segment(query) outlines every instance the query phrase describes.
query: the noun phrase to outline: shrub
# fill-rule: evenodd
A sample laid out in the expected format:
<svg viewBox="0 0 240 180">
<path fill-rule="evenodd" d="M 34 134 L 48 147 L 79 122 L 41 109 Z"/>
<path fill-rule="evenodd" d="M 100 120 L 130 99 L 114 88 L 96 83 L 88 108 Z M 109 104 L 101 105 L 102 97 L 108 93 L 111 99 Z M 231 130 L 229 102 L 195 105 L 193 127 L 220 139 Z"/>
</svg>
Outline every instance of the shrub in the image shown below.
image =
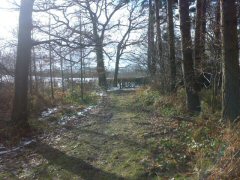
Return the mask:
<svg viewBox="0 0 240 180">
<path fill-rule="evenodd" d="M 158 91 L 153 91 L 149 89 L 140 89 L 136 94 L 134 98 L 135 99 L 133 104 L 134 104 L 135 109 L 142 110 L 150 110 L 154 108 L 154 106 L 153 106 L 155 103 L 160 97 L 160 95 Z"/>
<path fill-rule="evenodd" d="M 82 100 L 81 95 L 81 90 L 79 86 L 77 86 L 73 91 L 69 90 L 67 91 L 65 97 L 64 95 L 63 101 L 64 103 L 68 103 L 77 105 L 84 104 L 96 104 L 98 100 L 98 97 L 96 93 L 92 92 L 85 92 Z"/>
</svg>

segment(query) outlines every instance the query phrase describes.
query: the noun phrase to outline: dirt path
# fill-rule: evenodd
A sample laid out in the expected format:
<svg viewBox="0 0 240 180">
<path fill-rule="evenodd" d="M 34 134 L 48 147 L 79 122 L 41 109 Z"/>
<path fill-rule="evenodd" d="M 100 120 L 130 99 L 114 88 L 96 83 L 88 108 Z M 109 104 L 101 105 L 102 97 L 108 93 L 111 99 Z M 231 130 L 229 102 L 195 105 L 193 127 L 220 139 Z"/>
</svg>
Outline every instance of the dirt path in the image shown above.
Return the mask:
<svg viewBox="0 0 240 180">
<path fill-rule="evenodd" d="M 157 179 L 160 177 L 167 179 L 179 174 L 188 172 L 188 164 L 190 160 L 184 146 L 175 139 L 178 138 L 177 127 L 177 123 L 170 120 L 165 120 L 158 115 L 144 112 L 137 112 L 132 110 L 132 99 L 135 92 L 113 92 L 104 97 L 102 103 L 97 107 L 89 111 L 87 115 L 80 118 L 76 118 L 63 125 L 53 122 L 49 123 L 50 128 L 46 132 L 37 142 L 15 153 L 0 156 L 0 179 L 78 179 L 97 180 L 136 179 Z M 174 149 L 176 145 L 179 149 Z"/>
</svg>

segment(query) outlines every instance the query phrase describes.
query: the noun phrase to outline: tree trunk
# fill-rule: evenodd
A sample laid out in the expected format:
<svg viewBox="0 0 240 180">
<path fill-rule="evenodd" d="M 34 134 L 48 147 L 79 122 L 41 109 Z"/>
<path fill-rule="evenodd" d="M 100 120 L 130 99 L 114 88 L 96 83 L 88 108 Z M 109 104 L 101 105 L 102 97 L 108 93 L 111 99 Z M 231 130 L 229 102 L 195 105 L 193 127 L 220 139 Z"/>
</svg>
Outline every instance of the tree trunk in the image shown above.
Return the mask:
<svg viewBox="0 0 240 180">
<path fill-rule="evenodd" d="M 70 55 L 70 70 L 71 84 L 71 94 L 73 94 L 74 87 L 73 86 L 73 68 L 72 59 L 72 55 Z"/>
<path fill-rule="evenodd" d="M 87 8 L 90 15 L 91 21 L 93 28 L 93 34 L 95 43 L 95 47 L 97 62 L 97 66 L 98 80 L 99 86 L 105 89 L 107 89 L 106 71 L 105 70 L 103 52 L 103 43 L 104 33 L 105 29 L 104 28 L 101 32 L 101 36 L 99 36 L 98 31 L 98 27 L 97 23 L 98 23 L 97 15 L 92 12 L 89 2 L 86 2 Z"/>
<path fill-rule="evenodd" d="M 50 75 L 50 82 L 51 92 L 51 96 L 52 100 L 54 99 L 54 95 L 53 82 L 53 69 L 52 64 L 53 66 L 52 57 L 52 49 L 51 42 L 49 42 L 49 61 Z M 50 37 L 51 29 L 51 19 L 49 14 L 49 41 L 51 40 L 51 35 Z"/>
<path fill-rule="evenodd" d="M 83 67 L 83 49 L 81 49 L 80 52 L 80 76 L 81 82 L 80 80 L 81 84 L 81 98 L 83 101 L 84 97 L 84 88 L 83 79 L 84 81 L 83 72 L 84 74 Z"/>
<path fill-rule="evenodd" d="M 191 36 L 190 29 L 189 5 L 189 2 L 185 0 L 179 0 L 180 18 L 180 27 L 182 39 L 182 44 L 183 64 L 184 84 L 185 84 L 187 99 L 187 107 L 190 112 L 198 112 L 201 110 L 199 97 L 198 92 L 196 86 L 195 76 L 193 67 L 192 46 Z"/>
<path fill-rule="evenodd" d="M 160 15 L 159 15 L 161 4 L 159 0 L 155 0 L 155 6 L 156 26 L 156 30 L 157 38 L 156 36 L 157 44 L 157 48 L 156 46 L 158 59 L 159 60 L 160 70 L 160 75 L 161 87 L 160 87 L 162 92 L 165 92 L 166 77 L 165 70 L 165 65 L 163 57 L 162 44 L 161 30 L 160 23 Z M 154 70 L 156 73 L 156 64 Z"/>
<path fill-rule="evenodd" d="M 220 28 L 221 20 L 220 15 L 221 17 L 220 10 L 220 0 L 217 0 L 217 3 L 215 11 L 215 15 L 214 30 L 214 46 L 213 44 L 214 52 L 214 60 L 212 63 L 212 67 L 213 76 L 212 80 L 213 84 L 212 93 L 212 97 L 211 101 L 212 107 L 212 112 L 214 113 L 216 109 L 218 96 L 219 93 L 221 88 L 219 88 L 219 83 L 221 83 L 220 78 L 221 80 L 221 74 L 220 76 L 222 70 L 220 66 L 221 66 L 221 32 Z"/>
<path fill-rule="evenodd" d="M 214 32 L 215 44 L 214 44 L 216 51 L 217 58 L 219 58 L 220 60 L 221 52 L 221 31 L 220 27 L 221 25 L 221 15 L 220 10 L 221 12 L 220 7 L 220 0 L 218 0 L 217 3 L 217 5 L 215 15 L 215 27 Z"/>
<path fill-rule="evenodd" d="M 121 44 L 118 44 L 117 49 L 116 59 L 115 66 L 114 79 L 113 86 L 116 87 L 117 87 L 119 69 L 120 54 L 121 48 Z"/>
<path fill-rule="evenodd" d="M 83 69 L 84 59 L 83 60 L 84 56 L 83 58 L 84 54 L 84 50 L 81 46 L 80 51 L 80 81 L 81 95 L 81 99 L 83 102 L 84 96 L 84 86 L 83 81 L 84 79 L 83 74 L 85 74 Z M 83 43 L 82 28 L 82 17 L 80 14 L 79 19 L 80 34 L 80 38 L 79 40 L 81 45 Z"/>
<path fill-rule="evenodd" d="M 221 0 L 221 12 L 222 34 L 223 42 L 222 46 L 223 52 L 223 78 L 222 105 L 222 119 L 227 120 L 234 121 L 238 117 L 240 113 L 240 108 L 239 75 L 239 58 L 238 47 L 237 24 L 237 16 L 235 0 Z"/>
<path fill-rule="evenodd" d="M 151 77 L 154 78 L 155 78 L 156 68 L 156 60 L 154 54 L 154 11 L 152 3 L 152 0 L 149 0 L 149 11 L 148 34 L 148 70 L 150 74 Z"/>
<path fill-rule="evenodd" d="M 32 60 L 33 58 L 34 68 L 34 73 L 35 87 L 35 93 L 39 94 L 38 93 L 38 82 L 37 71 L 36 58 L 35 49 L 33 48 L 32 54 L 33 52 L 33 56 Z"/>
<path fill-rule="evenodd" d="M 97 40 L 98 38 L 96 46 L 97 66 L 97 70 L 99 83 L 99 86 L 105 89 L 107 88 L 106 72 L 105 69 L 103 55 L 103 43 L 102 41 L 98 36 Z"/>
<path fill-rule="evenodd" d="M 199 76 L 202 72 L 203 70 L 202 63 L 204 55 L 205 36 L 206 26 L 206 0 L 197 0 L 197 12 L 196 19 L 195 36 L 195 68 L 197 76 Z"/>
<path fill-rule="evenodd" d="M 30 95 L 32 95 L 33 87 L 33 81 L 32 74 L 33 76 L 32 69 L 32 59 L 31 59 L 29 67 L 29 87 L 28 85 Z"/>
<path fill-rule="evenodd" d="M 65 88 L 64 85 L 64 76 L 63 63 L 63 58 L 64 57 L 60 57 L 60 64 L 61 74 L 61 78 L 62 90 L 63 94 L 65 90 L 63 89 Z M 60 47 L 60 55 L 62 56 L 62 50 Z"/>
<path fill-rule="evenodd" d="M 12 126 L 16 134 L 17 132 L 20 136 L 24 136 L 30 128 L 28 121 L 28 81 L 29 69 L 31 58 L 31 54 L 32 42 L 31 38 L 32 22 L 32 15 L 34 0 L 22 0 L 21 3 L 19 21 L 18 43 L 17 50 L 16 66 L 15 73 L 15 84 L 14 95 L 12 115 L 12 121 L 13 125 Z"/>
<path fill-rule="evenodd" d="M 174 31 L 173 14 L 172 6 L 173 4 L 173 0 L 169 0 L 167 1 L 168 5 L 167 4 L 168 11 L 168 43 L 169 51 L 170 69 L 170 88 L 170 89 L 172 93 L 175 89 L 176 85 L 176 71 L 175 54 L 175 43 L 174 38 L 175 36 Z"/>
</svg>

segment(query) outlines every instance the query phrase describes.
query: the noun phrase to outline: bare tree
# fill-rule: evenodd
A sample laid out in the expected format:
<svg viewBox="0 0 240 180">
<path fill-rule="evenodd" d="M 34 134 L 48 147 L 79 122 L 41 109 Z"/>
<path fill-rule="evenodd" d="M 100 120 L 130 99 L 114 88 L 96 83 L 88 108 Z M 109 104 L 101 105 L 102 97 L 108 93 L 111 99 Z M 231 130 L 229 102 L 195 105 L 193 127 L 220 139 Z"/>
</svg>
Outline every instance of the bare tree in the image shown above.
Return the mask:
<svg viewBox="0 0 240 180">
<path fill-rule="evenodd" d="M 95 44 L 95 48 L 97 61 L 97 68 L 99 83 L 100 87 L 107 88 L 106 73 L 104 63 L 104 46 L 105 32 L 109 30 L 118 25 L 116 24 L 110 25 L 110 22 L 115 13 L 125 5 L 127 3 L 121 1 L 116 4 L 116 5 L 111 1 L 105 0 L 101 0 L 103 1 L 96 1 L 98 2 L 92 1 L 86 1 L 85 6 L 89 14 L 92 25 L 93 31 L 93 43 Z M 104 22 L 101 22 L 101 18 L 105 18 Z M 92 8 L 94 3 L 95 9 Z"/>
<path fill-rule="evenodd" d="M 113 86 L 116 87 L 117 87 L 118 80 L 119 66 L 120 60 L 125 50 L 128 46 L 132 46 L 133 45 L 138 44 L 142 41 L 140 39 L 136 39 L 131 41 L 130 38 L 131 33 L 132 33 L 137 30 L 143 29 L 145 24 L 145 20 L 140 20 L 143 15 L 143 13 L 137 13 L 137 15 L 135 11 L 138 9 L 138 5 L 140 4 L 136 4 L 132 5 L 129 6 L 131 6 L 128 11 L 129 11 L 128 24 L 126 25 L 121 25 L 119 19 L 119 27 L 123 27 L 127 26 L 127 27 L 120 40 L 117 44 L 116 53 L 115 68 Z"/>
</svg>

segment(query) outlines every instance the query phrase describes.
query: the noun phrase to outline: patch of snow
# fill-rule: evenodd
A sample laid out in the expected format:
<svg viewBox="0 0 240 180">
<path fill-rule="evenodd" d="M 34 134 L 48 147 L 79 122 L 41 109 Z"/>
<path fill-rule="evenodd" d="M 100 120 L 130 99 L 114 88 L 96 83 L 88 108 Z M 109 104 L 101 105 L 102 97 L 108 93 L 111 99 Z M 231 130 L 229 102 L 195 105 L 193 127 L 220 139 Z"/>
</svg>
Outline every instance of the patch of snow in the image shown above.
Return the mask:
<svg viewBox="0 0 240 180">
<path fill-rule="evenodd" d="M 103 97 L 107 96 L 107 93 L 105 92 L 97 92 L 96 94 L 101 97 Z"/>
<path fill-rule="evenodd" d="M 85 112 L 80 111 L 82 112 L 78 112 L 77 115 L 80 116 L 85 116 L 84 113 Z"/>
<path fill-rule="evenodd" d="M 14 152 L 21 149 L 21 148 L 25 148 L 24 147 L 29 145 L 34 142 L 35 142 L 37 141 L 33 139 L 29 140 L 30 139 L 26 140 L 28 139 L 24 139 L 20 142 L 19 146 L 16 147 L 8 150 L 7 148 L 1 145 L 0 148 L 0 155 L 2 155 Z"/>
<path fill-rule="evenodd" d="M 61 125 L 65 125 L 71 118 L 72 117 L 64 116 L 59 120 L 59 124 Z"/>
<path fill-rule="evenodd" d="M 0 151 L 0 155 L 6 154 L 12 151 L 8 150 L 6 151 Z"/>
<path fill-rule="evenodd" d="M 58 108 L 56 107 L 54 108 L 48 108 L 45 112 L 44 110 L 41 114 L 41 117 L 44 118 L 49 116 L 53 114 L 58 111 Z"/>
<path fill-rule="evenodd" d="M 134 86 L 136 87 L 127 88 L 123 88 L 121 89 L 117 87 L 113 87 L 107 90 L 108 92 L 121 91 L 132 91 L 137 89 L 141 86 Z"/>
<path fill-rule="evenodd" d="M 30 145 L 30 144 L 34 142 L 35 144 L 36 140 L 25 140 L 27 141 L 23 141 L 22 144 L 24 146 Z"/>
</svg>

